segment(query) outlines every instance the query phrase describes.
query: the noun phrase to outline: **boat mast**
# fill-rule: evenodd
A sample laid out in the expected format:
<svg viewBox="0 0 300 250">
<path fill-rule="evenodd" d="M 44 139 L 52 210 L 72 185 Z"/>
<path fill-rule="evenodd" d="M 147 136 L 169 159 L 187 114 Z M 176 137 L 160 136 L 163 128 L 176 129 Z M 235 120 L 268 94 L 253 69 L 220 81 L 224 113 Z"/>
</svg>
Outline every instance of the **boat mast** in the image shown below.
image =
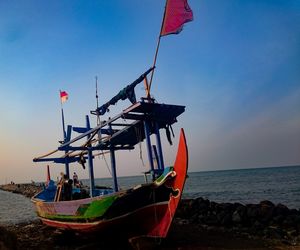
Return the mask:
<svg viewBox="0 0 300 250">
<path fill-rule="evenodd" d="M 67 136 L 65 128 L 64 109 L 63 111 L 62 91 L 60 89 L 60 94 L 61 110 L 62 123 L 63 133 L 63 143 L 66 143 L 67 141 Z M 69 170 L 69 165 L 68 158 L 65 158 L 65 173 L 68 179 L 70 177 Z M 68 150 L 65 150 L 66 155 L 68 152 Z"/>
<path fill-rule="evenodd" d="M 89 171 L 90 189 L 90 197 L 93 197 L 95 187 L 94 176 L 93 160 L 92 147 L 91 142 L 87 144 L 88 154 L 88 161 Z M 89 117 L 90 116 L 86 115 L 86 128 L 88 132 L 91 128 L 90 124 Z M 91 136 L 92 135 L 87 135 L 87 140 L 89 140 Z"/>
<path fill-rule="evenodd" d="M 98 78 L 99 77 L 95 76 L 96 84 L 96 105 L 97 109 L 96 109 L 97 111 L 99 107 L 99 103 L 98 88 Z M 100 123 L 100 115 L 98 111 L 97 113 L 97 125 L 101 124 Z"/>
<path fill-rule="evenodd" d="M 96 89 L 95 88 L 96 92 L 96 110 L 97 122 L 97 126 L 99 126 L 101 122 L 100 118 L 99 105 L 98 87 L 98 78 L 99 77 L 95 76 L 95 81 L 96 87 L 95 85 Z M 102 137 L 101 130 L 100 128 L 98 131 L 98 139 L 100 143 Z"/>
<path fill-rule="evenodd" d="M 118 190 L 118 184 L 116 170 L 116 164 L 115 151 L 112 147 L 110 150 L 111 168 L 111 172 L 113 179 L 114 191 L 117 192 Z M 97 104 L 96 110 L 97 122 L 97 126 L 99 126 L 101 122 L 100 119 L 99 105 L 98 86 L 98 78 L 97 76 L 95 77 L 96 81 L 96 106 Z M 99 144 L 101 141 L 101 136 L 102 138 L 101 131 L 101 127 L 98 131 L 98 136 Z M 113 132 L 111 124 L 109 126 L 110 134 L 114 133 Z M 103 156 L 105 157 L 104 154 Z M 90 157 L 89 158 L 90 160 Z"/>
<path fill-rule="evenodd" d="M 156 65 L 157 58 L 159 50 L 161 38 L 161 33 L 163 28 L 164 20 L 165 22 L 166 12 L 167 0 L 165 2 L 164 12 L 162 21 L 160 30 L 158 38 L 157 43 L 155 54 L 153 62 L 153 66 L 152 67 L 154 68 L 152 72 L 151 71 L 150 82 L 148 86 L 148 91 L 150 96 L 150 94 L 152 83 L 153 77 Z"/>
</svg>

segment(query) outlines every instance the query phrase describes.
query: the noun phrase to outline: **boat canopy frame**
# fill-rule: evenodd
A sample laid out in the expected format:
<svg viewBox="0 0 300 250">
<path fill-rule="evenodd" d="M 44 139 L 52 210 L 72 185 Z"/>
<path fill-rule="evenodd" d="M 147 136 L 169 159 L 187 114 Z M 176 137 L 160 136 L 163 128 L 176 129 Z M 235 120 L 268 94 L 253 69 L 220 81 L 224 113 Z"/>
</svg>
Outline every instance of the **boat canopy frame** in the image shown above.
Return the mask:
<svg viewBox="0 0 300 250">
<path fill-rule="evenodd" d="M 185 106 L 160 103 L 155 102 L 155 100 L 148 97 L 134 103 L 114 117 L 102 122 L 93 128 L 91 128 L 88 114 L 86 117 L 86 127 L 73 127 L 69 124 L 67 128 L 66 138 L 57 149 L 48 154 L 33 159 L 34 162 L 47 162 L 51 161 L 55 163 L 60 163 L 64 164 L 68 167 L 69 163 L 78 162 L 83 164 L 88 160 L 90 179 L 90 191 L 92 197 L 93 195 L 94 186 L 93 161 L 96 155 L 92 151 L 106 151 L 110 152 L 112 173 L 114 181 L 114 191 L 118 191 L 115 154 L 115 150 L 130 150 L 134 149 L 136 145 L 146 139 L 147 149 L 151 175 L 153 180 L 164 170 L 164 163 L 160 135 L 160 129 L 167 129 L 167 134 L 170 134 L 168 130 L 171 125 L 177 122 L 177 117 L 185 111 Z M 143 74 L 135 81 L 130 85 L 120 91 L 118 95 L 129 89 L 130 91 L 140 82 L 148 76 L 146 75 L 154 69 L 152 68 Z M 59 151 L 63 151 L 64 155 L 57 157 L 47 157 L 50 155 Z M 156 137 L 156 146 L 152 145 L 150 137 L 154 133 Z M 155 158 L 157 158 L 157 168 L 155 169 L 153 161 L 153 150 Z M 81 134 L 71 139 L 71 133 L 73 131 Z M 82 145 L 75 145 L 75 144 L 85 138 L 87 139 Z M 115 104 L 110 101 L 100 107 L 107 109 L 108 103 Z M 90 111 L 95 115 L 99 115 L 99 111 Z M 114 96 L 113 100 L 117 100 Z"/>
</svg>

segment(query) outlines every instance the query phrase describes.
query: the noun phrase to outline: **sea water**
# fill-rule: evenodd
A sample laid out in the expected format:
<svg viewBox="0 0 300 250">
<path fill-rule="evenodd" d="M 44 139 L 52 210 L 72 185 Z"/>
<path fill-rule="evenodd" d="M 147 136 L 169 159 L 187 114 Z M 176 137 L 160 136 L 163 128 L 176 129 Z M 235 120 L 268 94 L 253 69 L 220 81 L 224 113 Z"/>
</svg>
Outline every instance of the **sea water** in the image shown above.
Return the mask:
<svg viewBox="0 0 300 250">
<path fill-rule="evenodd" d="M 186 181 L 183 194 L 183 198 L 193 198 L 202 197 L 217 202 L 239 202 L 243 204 L 258 203 L 263 200 L 269 200 L 276 204 L 280 203 L 284 204 L 290 208 L 300 209 L 300 166 L 295 166 L 291 167 L 282 167 L 260 168 L 216 171 L 198 172 L 188 173 L 188 177 Z M 143 176 L 135 176 L 133 177 L 123 177 L 119 178 L 119 186 L 121 189 L 125 189 L 141 183 L 145 181 Z M 111 186 L 113 181 L 109 178 L 103 179 L 95 179 L 95 185 Z"/>
<path fill-rule="evenodd" d="M 0 225 L 14 224 L 24 222 L 28 222 L 37 219 L 32 202 L 27 198 L 22 195 L 8 192 L 0 190 Z"/>
<path fill-rule="evenodd" d="M 188 174 L 183 194 L 183 198 L 193 198 L 202 197 L 217 202 L 239 202 L 243 204 L 258 203 L 263 200 L 269 200 L 276 204 L 280 203 L 284 204 L 290 208 L 300 209 L 300 166 L 282 167 L 266 168 L 246 169 L 199 172 L 192 172 Z M 33 207 L 29 199 L 17 194 L 6 192 L 0 190 L 0 225 L 6 223 L 17 223 L 24 221 L 32 220 L 36 218 Z M 120 177 L 118 184 L 121 189 L 126 189 L 145 182 L 144 176 L 134 176 L 132 177 Z M 95 184 L 101 186 L 112 186 L 111 178 L 95 179 Z M 88 184 L 88 180 L 83 180 L 84 184 Z"/>
<path fill-rule="evenodd" d="M 300 166 L 295 166 L 293 167 L 281 167 L 265 168 L 247 169 L 201 172 L 190 173 L 185 186 L 183 197 L 190 198 L 203 197 L 218 202 L 239 202 L 245 204 L 254 203 L 258 203 L 263 200 L 268 200 L 276 204 L 280 203 L 284 204 L 290 208 L 300 209 Z"/>
</svg>

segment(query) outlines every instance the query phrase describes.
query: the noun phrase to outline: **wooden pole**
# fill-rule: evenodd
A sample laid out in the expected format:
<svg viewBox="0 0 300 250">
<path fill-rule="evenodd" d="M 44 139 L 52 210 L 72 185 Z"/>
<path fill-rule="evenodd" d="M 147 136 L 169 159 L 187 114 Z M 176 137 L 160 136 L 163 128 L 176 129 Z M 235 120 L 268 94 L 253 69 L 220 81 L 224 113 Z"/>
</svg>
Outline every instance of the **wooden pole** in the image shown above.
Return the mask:
<svg viewBox="0 0 300 250">
<path fill-rule="evenodd" d="M 91 142 L 88 146 L 87 144 L 88 150 L 88 160 L 89 172 L 90 190 L 90 197 L 93 197 L 93 195 L 95 187 L 94 177 L 93 160 L 92 150 L 91 147 L 92 147 Z M 91 128 L 90 124 L 89 117 L 90 116 L 86 115 L 86 126 L 87 130 L 90 130 Z M 87 137 L 88 141 L 90 139 L 90 135 L 88 135 Z"/>
<path fill-rule="evenodd" d="M 63 134 L 63 139 L 64 143 L 66 143 L 67 135 L 66 136 L 65 123 L 64 116 L 63 105 L 61 97 L 61 91 L 60 89 L 60 94 L 61 110 L 62 118 Z M 69 174 L 69 163 L 67 158 L 65 158 L 65 173 L 67 176 L 68 179 L 70 175 Z M 66 155 L 68 152 L 68 150 L 65 150 Z"/>
<path fill-rule="evenodd" d="M 166 0 L 164 11 L 163 18 L 161 25 L 160 31 L 157 43 L 154 59 L 153 64 L 154 69 L 152 70 L 151 75 L 149 86 L 148 88 L 149 92 L 149 97 L 150 95 L 150 93 L 152 82 L 155 69 L 157 58 L 160 45 L 161 35 L 161 33 L 165 19 L 166 11 L 167 1 L 169 0 Z"/>
<path fill-rule="evenodd" d="M 60 92 L 60 96 L 61 110 L 62 121 L 63 133 L 63 139 L 65 142 L 66 138 L 65 124 L 64 117 L 63 104 L 61 98 L 61 89 Z"/>
<path fill-rule="evenodd" d="M 149 101 L 150 97 L 150 94 L 149 85 L 147 77 L 147 75 L 144 79 L 144 84 L 146 93 L 146 97 Z"/>
</svg>

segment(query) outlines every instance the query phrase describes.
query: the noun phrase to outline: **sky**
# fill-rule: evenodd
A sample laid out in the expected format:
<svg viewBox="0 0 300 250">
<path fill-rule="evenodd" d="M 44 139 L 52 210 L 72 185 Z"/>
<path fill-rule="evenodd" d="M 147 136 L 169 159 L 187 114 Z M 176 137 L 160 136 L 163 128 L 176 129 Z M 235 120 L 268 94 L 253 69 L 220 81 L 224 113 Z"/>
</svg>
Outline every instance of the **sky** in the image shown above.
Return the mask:
<svg viewBox="0 0 300 250">
<path fill-rule="evenodd" d="M 189 150 L 189 171 L 202 171 L 294 165 L 300 165 L 300 1 L 294 0 L 188 0 L 194 14 L 194 20 L 186 24 L 181 34 L 162 37 L 151 91 L 152 96 L 159 102 L 186 105 L 186 112 L 178 118 L 178 123 L 173 126 L 176 134 L 172 148 L 167 143 L 165 133 L 161 131 L 166 165 L 172 165 L 175 158 L 179 128 L 185 129 Z M 62 136 L 59 89 L 69 92 L 69 99 L 64 105 L 66 124 L 85 126 L 85 116 L 96 107 L 95 90 L 95 76 L 98 76 L 100 104 L 106 102 L 121 89 L 133 81 L 142 73 L 152 66 L 154 54 L 161 24 L 165 0 L 127 0 L 97 1 L 61 0 L 46 1 L 30 0 L 24 1 L 0 0 L 0 112 L 1 116 L 0 131 L 0 183 L 40 181 L 45 180 L 47 163 L 33 163 L 31 159 L 56 148 Z M 145 166 L 139 158 L 140 149 L 117 154 L 118 175 L 137 175 L 148 169 L 144 142 L 141 148 Z M 109 173 L 105 160 L 110 161 L 108 157 L 95 160 L 95 178 L 108 177 Z M 77 164 L 72 164 L 70 170 L 78 173 L 80 178 L 88 178 L 88 173 Z M 53 180 L 65 168 L 61 165 L 50 164 Z M 111 109 L 110 117 L 131 103 L 125 102 Z M 138 96 L 144 95 L 143 86 L 138 85 L 135 90 Z M 91 118 L 93 126 L 95 119 Z"/>
</svg>

